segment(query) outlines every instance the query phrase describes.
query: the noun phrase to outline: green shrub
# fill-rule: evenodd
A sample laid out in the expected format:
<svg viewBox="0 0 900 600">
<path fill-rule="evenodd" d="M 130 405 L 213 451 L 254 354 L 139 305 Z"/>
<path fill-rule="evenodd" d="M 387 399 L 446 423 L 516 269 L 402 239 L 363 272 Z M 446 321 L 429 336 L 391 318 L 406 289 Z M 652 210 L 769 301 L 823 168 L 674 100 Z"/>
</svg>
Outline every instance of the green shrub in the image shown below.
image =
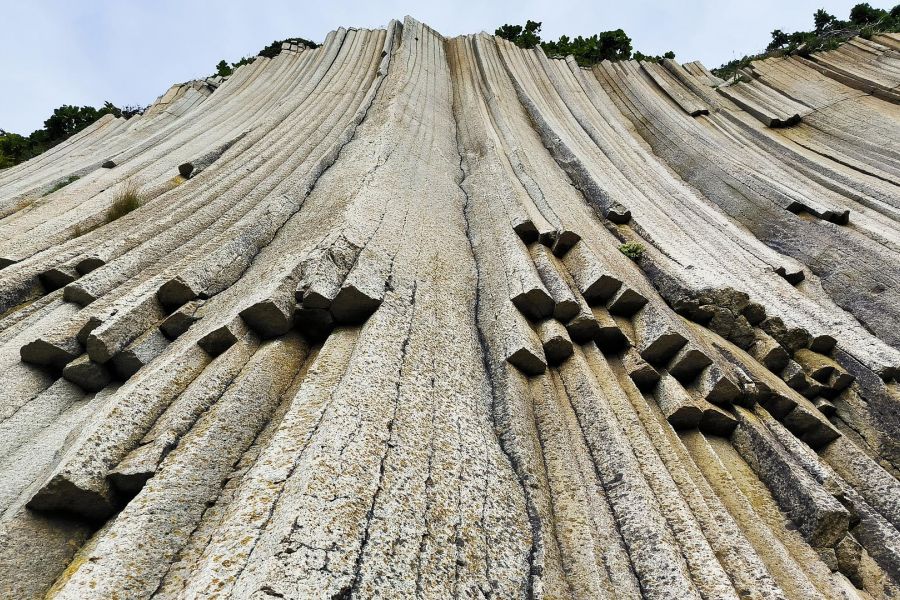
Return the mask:
<svg viewBox="0 0 900 600">
<path fill-rule="evenodd" d="M 533 48 L 541 42 L 540 33 L 542 23 L 528 20 L 524 26 L 506 24 L 496 29 L 495 35 L 513 42 L 518 46 L 525 48 Z"/>
<path fill-rule="evenodd" d="M 303 45 L 310 49 L 314 49 L 319 47 L 319 44 L 307 39 L 296 37 L 292 38 L 287 38 L 283 40 L 276 40 L 261 50 L 257 55 L 272 58 L 280 54 L 284 42 Z"/>
<path fill-rule="evenodd" d="M 621 29 L 606 31 L 587 37 L 578 36 L 573 39 L 566 35 L 561 35 L 557 41 L 542 41 L 540 34 L 542 22 L 528 20 L 524 26 L 520 25 L 505 24 L 495 30 L 495 35 L 508 40 L 523 48 L 533 48 L 539 45 L 549 57 L 564 57 L 572 55 L 581 66 L 589 66 L 605 60 L 627 60 L 632 58 L 632 39 Z M 675 58 L 674 52 L 670 51 L 660 56 L 647 55 L 638 52 L 633 56 L 637 59 L 658 62 L 664 58 Z"/>
<path fill-rule="evenodd" d="M 309 49 L 319 48 L 319 44 L 304 38 L 295 37 L 282 40 L 276 40 L 261 50 L 257 55 L 244 57 L 238 61 L 230 64 L 224 59 L 219 62 L 216 66 L 216 73 L 214 74 L 225 78 L 233 74 L 234 71 L 241 66 L 254 62 L 258 56 L 270 58 L 274 58 L 280 54 L 282 50 L 282 46 L 284 42 L 306 46 Z"/>
<path fill-rule="evenodd" d="M 233 70 L 224 59 L 217 64 L 216 69 L 216 75 L 223 77 L 229 77 L 233 72 Z"/>
<path fill-rule="evenodd" d="M 622 244 L 618 247 L 619 251 L 627 257 L 635 261 L 639 260 L 644 255 L 645 248 L 642 244 L 633 242 L 631 242 Z"/>
<path fill-rule="evenodd" d="M 662 56 L 656 55 L 646 55 L 639 51 L 634 52 L 632 58 L 637 61 L 646 62 L 658 63 L 665 59 L 675 59 L 675 55 L 674 51 L 669 51 L 665 52 Z"/>
<path fill-rule="evenodd" d="M 109 223 L 127 214 L 140 207 L 141 201 L 137 185 L 132 181 L 127 181 L 123 186 L 116 194 L 106 216 L 106 223 Z"/>
<path fill-rule="evenodd" d="M 896 5 L 889 11 L 873 7 L 867 3 L 861 3 L 852 7 L 848 20 L 840 20 L 823 9 L 817 10 L 813 16 L 814 28 L 810 31 L 800 31 L 789 33 L 777 29 L 771 33 L 771 40 L 764 52 L 733 60 L 711 70 L 714 74 L 725 80 L 733 78 L 739 70 L 753 61 L 773 57 L 795 54 L 808 57 L 811 53 L 836 49 L 844 42 L 858 35 L 867 39 L 878 33 L 900 32 L 900 4 Z"/>
<path fill-rule="evenodd" d="M 874 25 L 887 17 L 889 13 L 885 10 L 872 7 L 869 3 L 861 3 L 856 5 L 852 8 L 849 16 L 850 22 L 857 26 Z"/>
<path fill-rule="evenodd" d="M 104 115 L 109 114 L 127 119 L 143 113 L 146 107 L 134 106 L 126 106 L 120 109 L 107 100 L 101 109 L 89 106 L 64 105 L 54 109 L 53 113 L 44 123 L 44 127 L 25 136 L 0 130 L 0 169 L 13 166 L 36 156 L 89 126 Z"/>
</svg>

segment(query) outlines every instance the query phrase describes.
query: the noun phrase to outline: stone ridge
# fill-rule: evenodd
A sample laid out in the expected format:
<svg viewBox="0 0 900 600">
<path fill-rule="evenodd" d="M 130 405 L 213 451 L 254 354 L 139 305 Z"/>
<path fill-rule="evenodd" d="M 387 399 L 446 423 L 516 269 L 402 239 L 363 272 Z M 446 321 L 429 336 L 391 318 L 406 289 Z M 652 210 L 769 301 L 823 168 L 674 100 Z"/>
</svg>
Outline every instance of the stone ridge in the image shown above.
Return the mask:
<svg viewBox="0 0 900 600">
<path fill-rule="evenodd" d="M 49 151 L 0 175 L 0 597 L 13 599 L 386 598 L 900 599 L 900 36 L 854 39 L 833 52 L 754 62 L 732 83 L 719 80 L 698 63 L 603 62 L 589 69 L 484 34 L 447 38 L 409 17 L 380 30 L 338 29 L 316 50 L 294 45 L 238 68 L 229 78 L 176 84 L 143 115 L 127 121 L 108 116 Z M 137 209 L 121 208 L 125 189 L 135 193 Z"/>
</svg>

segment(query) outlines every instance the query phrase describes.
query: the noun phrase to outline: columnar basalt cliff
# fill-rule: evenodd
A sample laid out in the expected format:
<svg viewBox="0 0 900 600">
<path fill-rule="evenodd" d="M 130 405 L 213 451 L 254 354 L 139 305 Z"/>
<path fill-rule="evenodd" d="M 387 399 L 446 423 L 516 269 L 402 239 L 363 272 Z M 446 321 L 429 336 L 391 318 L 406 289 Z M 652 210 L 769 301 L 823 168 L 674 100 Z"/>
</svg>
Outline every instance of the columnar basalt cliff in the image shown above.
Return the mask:
<svg viewBox="0 0 900 600">
<path fill-rule="evenodd" d="M 723 83 L 698 63 L 602 63 L 589 69 L 483 34 L 448 39 L 410 18 L 381 30 L 337 29 L 317 50 L 288 45 L 275 59 L 261 57 L 224 79 L 176 84 L 143 115 L 126 121 L 108 116 L 46 153 L 0 174 L 0 598 L 641 598 L 656 599 L 899 598 L 900 586 L 900 36 L 856 39 L 829 53 L 754 62 L 737 81 Z"/>
</svg>

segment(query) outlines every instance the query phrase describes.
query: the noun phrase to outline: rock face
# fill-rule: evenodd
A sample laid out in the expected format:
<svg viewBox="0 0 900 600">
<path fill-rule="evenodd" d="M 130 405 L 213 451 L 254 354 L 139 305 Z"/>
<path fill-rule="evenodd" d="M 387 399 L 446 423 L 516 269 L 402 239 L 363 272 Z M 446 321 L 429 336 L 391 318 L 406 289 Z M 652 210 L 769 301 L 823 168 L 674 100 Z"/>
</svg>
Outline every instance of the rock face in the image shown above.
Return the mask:
<svg viewBox="0 0 900 600">
<path fill-rule="evenodd" d="M 589 69 L 482 34 L 448 39 L 410 18 L 381 30 L 337 29 L 317 50 L 295 46 L 237 69 L 227 80 L 174 85 L 145 115 L 126 121 L 109 116 L 44 154 L 0 176 L 0 598 L 565 598 L 736 599 L 900 597 L 900 180 L 899 38 L 856 39 L 831 53 L 754 62 L 735 83 L 721 82 L 697 63 L 604 63 Z M 140 207 L 110 222 L 108 209 L 122 185 L 139 189 Z M 79 180 L 48 194 L 57 182 L 75 175 Z"/>
</svg>

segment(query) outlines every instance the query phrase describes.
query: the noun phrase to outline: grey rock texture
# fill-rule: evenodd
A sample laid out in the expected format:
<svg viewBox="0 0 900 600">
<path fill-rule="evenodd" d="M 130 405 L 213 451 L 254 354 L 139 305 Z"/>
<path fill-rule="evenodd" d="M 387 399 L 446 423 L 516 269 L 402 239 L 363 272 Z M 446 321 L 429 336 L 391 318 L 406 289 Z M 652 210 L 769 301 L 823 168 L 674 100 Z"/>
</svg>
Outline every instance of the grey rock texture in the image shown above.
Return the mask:
<svg viewBox="0 0 900 600">
<path fill-rule="evenodd" d="M 750 64 L 740 82 L 724 83 L 698 63 L 605 63 L 589 69 L 484 34 L 447 38 L 409 17 L 379 30 L 338 29 L 317 50 L 289 44 L 275 59 L 259 58 L 230 76 L 172 86 L 145 114 L 126 121 L 108 116 L 39 157 L 0 173 L 0 599 L 399 598 L 900 599 L 900 103 L 897 36 L 877 36 L 806 58 L 776 58 Z M 118 187 L 138 188 L 142 206 L 110 223 L 105 217 Z M 634 261 L 618 250 L 625 242 L 645 247 Z M 78 180 L 47 195 L 56 183 L 73 174 Z"/>
</svg>

